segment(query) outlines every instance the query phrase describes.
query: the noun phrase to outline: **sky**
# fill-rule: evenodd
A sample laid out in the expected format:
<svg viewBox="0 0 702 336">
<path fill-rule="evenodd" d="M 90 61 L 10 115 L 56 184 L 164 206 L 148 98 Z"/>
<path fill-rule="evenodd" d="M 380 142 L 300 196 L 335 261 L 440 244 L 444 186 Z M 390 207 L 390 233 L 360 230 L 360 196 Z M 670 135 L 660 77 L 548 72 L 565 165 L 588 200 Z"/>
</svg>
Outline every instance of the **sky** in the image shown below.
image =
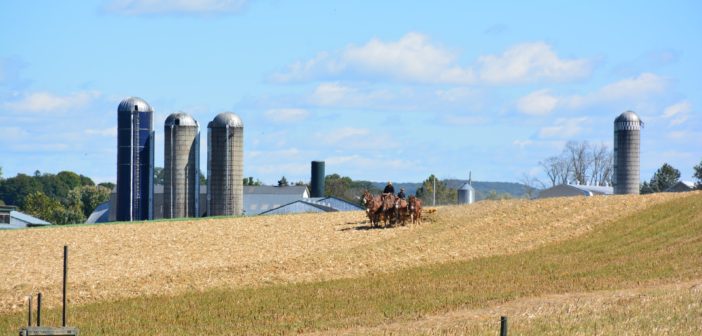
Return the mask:
<svg viewBox="0 0 702 336">
<path fill-rule="evenodd" d="M 309 181 L 311 160 L 325 160 L 327 172 L 364 180 L 420 182 L 433 173 L 440 178 L 467 179 L 470 171 L 474 180 L 517 182 L 528 176 L 548 181 L 538 162 L 561 152 L 567 140 L 612 145 L 614 117 L 633 109 L 646 124 L 641 133 L 641 179 L 647 181 L 664 162 L 682 171 L 682 180 L 692 180 L 693 166 L 702 161 L 702 19 L 702 1 L 380 1 L 190 0 L 81 0 L 53 1 L 11 0 L 0 2 L 0 164 L 5 178 L 21 173 L 75 171 L 99 182 L 116 181 L 116 106 L 126 97 L 139 96 L 155 108 L 156 166 L 163 166 L 163 122 L 171 112 L 189 112 L 199 123 L 205 140 L 207 123 L 224 110 L 238 114 L 244 122 L 244 173 L 271 185 L 284 176 L 290 181 Z M 202 141 L 201 167 L 206 167 L 206 141 Z"/>
</svg>

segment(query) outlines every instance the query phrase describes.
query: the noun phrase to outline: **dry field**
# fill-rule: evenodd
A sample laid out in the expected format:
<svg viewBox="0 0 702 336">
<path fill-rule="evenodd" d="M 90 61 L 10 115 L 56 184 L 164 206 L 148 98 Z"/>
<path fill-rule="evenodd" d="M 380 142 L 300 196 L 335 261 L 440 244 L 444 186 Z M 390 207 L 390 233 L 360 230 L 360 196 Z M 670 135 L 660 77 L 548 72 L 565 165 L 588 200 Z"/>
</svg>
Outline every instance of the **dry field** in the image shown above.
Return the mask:
<svg viewBox="0 0 702 336">
<path fill-rule="evenodd" d="M 421 224 L 387 229 L 370 229 L 362 212 L 226 218 L 87 226 L 73 226 L 0 232 L 0 244 L 4 251 L 0 266 L 4 274 L 0 283 L 0 314 L 24 310 L 28 293 L 44 292 L 46 307 L 56 306 L 60 299 L 62 245 L 69 244 L 69 300 L 72 305 L 154 295 L 173 295 L 216 288 L 235 288 L 350 278 L 393 271 L 411 267 L 497 255 L 512 254 L 582 235 L 607 222 L 683 195 L 668 193 L 647 196 L 621 196 L 553 199 L 534 201 L 517 200 L 480 202 L 469 206 L 441 207 Z"/>
</svg>

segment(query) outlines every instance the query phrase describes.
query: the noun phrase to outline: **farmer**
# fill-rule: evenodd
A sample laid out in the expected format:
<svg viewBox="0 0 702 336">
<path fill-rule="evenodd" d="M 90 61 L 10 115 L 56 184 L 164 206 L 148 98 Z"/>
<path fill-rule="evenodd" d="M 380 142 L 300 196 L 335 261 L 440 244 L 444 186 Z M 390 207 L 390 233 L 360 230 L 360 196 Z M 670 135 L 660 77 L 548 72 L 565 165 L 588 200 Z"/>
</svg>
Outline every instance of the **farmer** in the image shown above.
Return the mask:
<svg viewBox="0 0 702 336">
<path fill-rule="evenodd" d="M 401 188 L 399 194 L 398 192 L 397 197 L 401 199 L 405 199 L 405 197 L 406 197 L 404 188 Z"/>
<path fill-rule="evenodd" d="M 394 195 L 394 188 L 391 181 L 388 181 L 388 182 L 384 189 L 383 193 L 386 194 L 390 194 Z"/>
</svg>

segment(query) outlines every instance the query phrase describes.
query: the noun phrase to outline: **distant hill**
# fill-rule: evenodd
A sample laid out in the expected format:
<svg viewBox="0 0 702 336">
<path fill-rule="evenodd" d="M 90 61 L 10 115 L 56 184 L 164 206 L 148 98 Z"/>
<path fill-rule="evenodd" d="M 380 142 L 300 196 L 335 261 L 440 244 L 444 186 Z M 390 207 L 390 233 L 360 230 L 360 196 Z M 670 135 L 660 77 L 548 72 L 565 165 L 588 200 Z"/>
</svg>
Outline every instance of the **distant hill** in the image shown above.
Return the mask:
<svg viewBox="0 0 702 336">
<path fill-rule="evenodd" d="M 507 193 L 514 198 L 520 198 L 525 196 L 525 185 L 519 183 L 509 182 L 489 182 L 473 181 L 472 185 L 476 192 L 476 200 L 483 200 L 492 190 L 499 194 Z M 411 195 L 415 194 L 417 189 L 421 187 L 422 183 L 402 182 L 392 183 L 397 193 L 401 187 L 405 189 L 406 194 Z M 468 180 L 451 179 L 442 180 L 450 188 L 457 189 L 464 185 Z M 386 182 L 371 182 L 373 186 L 381 190 L 385 187 Z"/>
</svg>

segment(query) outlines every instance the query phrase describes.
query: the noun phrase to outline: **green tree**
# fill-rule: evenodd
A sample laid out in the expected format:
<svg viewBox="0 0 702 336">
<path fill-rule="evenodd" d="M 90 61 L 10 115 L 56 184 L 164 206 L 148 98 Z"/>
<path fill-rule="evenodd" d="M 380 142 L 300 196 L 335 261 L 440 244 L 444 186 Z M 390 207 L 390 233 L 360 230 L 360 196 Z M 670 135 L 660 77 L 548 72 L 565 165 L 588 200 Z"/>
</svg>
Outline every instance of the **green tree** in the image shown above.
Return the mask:
<svg viewBox="0 0 702 336">
<path fill-rule="evenodd" d="M 426 205 L 432 205 L 434 197 L 434 185 L 436 188 L 436 205 L 455 204 L 457 200 L 457 190 L 448 187 L 445 182 L 437 179 L 432 173 L 423 183 L 421 187 L 417 190 L 416 194 L 422 201 Z"/>
<path fill-rule="evenodd" d="M 351 177 L 343 177 L 336 173 L 329 175 L 325 176 L 324 187 L 324 196 L 330 196 L 345 199 L 346 197 L 346 192 L 351 188 L 352 182 Z"/>
<path fill-rule="evenodd" d="M 17 176 L 5 179 L 0 185 L 0 196 L 6 205 L 15 205 L 24 210 L 24 203 L 25 199 L 29 194 L 40 191 L 43 191 L 43 185 L 37 178 L 23 174 L 18 174 Z"/>
<path fill-rule="evenodd" d="M 164 169 L 161 167 L 154 167 L 154 173 L 153 180 L 155 185 L 164 185 L 164 181 L 165 175 Z"/>
<path fill-rule="evenodd" d="M 55 224 L 54 214 L 61 210 L 61 204 L 40 191 L 36 191 L 26 195 L 22 209 L 27 213 L 33 216 Z"/>
<path fill-rule="evenodd" d="M 243 185 L 246 186 L 259 186 L 262 184 L 260 180 L 256 179 L 255 181 L 253 177 L 247 177 L 243 179 Z"/>
<path fill-rule="evenodd" d="M 647 194 L 654 193 L 654 192 L 649 183 L 647 182 L 649 181 L 644 181 L 640 186 L 640 194 Z"/>
<path fill-rule="evenodd" d="M 650 189 L 654 192 L 662 192 L 676 184 L 678 182 L 681 175 L 679 170 L 666 163 L 664 163 L 654 174 L 649 183 Z"/>
<path fill-rule="evenodd" d="M 694 166 L 693 168 L 694 172 L 693 176 L 696 180 L 696 188 L 698 189 L 702 189 L 702 162 L 701 160 L 699 164 Z"/>
<path fill-rule="evenodd" d="M 497 200 L 510 199 L 514 197 L 510 194 L 505 192 L 501 193 L 498 193 L 498 192 L 494 190 L 490 190 L 487 194 L 484 199 L 487 200 Z"/>
<path fill-rule="evenodd" d="M 83 186 L 75 188 L 70 192 L 66 206 L 70 209 L 81 212 L 85 218 L 89 217 L 98 205 L 109 200 L 111 189 L 99 185 L 97 186 Z"/>
<path fill-rule="evenodd" d="M 99 183 L 98 186 L 101 186 L 106 188 L 111 191 L 114 189 L 115 185 L 114 183 L 110 182 L 101 182 L 103 183 Z"/>
<path fill-rule="evenodd" d="M 283 177 L 278 181 L 278 186 L 280 187 L 289 186 L 289 184 L 285 176 L 281 176 Z"/>
</svg>

